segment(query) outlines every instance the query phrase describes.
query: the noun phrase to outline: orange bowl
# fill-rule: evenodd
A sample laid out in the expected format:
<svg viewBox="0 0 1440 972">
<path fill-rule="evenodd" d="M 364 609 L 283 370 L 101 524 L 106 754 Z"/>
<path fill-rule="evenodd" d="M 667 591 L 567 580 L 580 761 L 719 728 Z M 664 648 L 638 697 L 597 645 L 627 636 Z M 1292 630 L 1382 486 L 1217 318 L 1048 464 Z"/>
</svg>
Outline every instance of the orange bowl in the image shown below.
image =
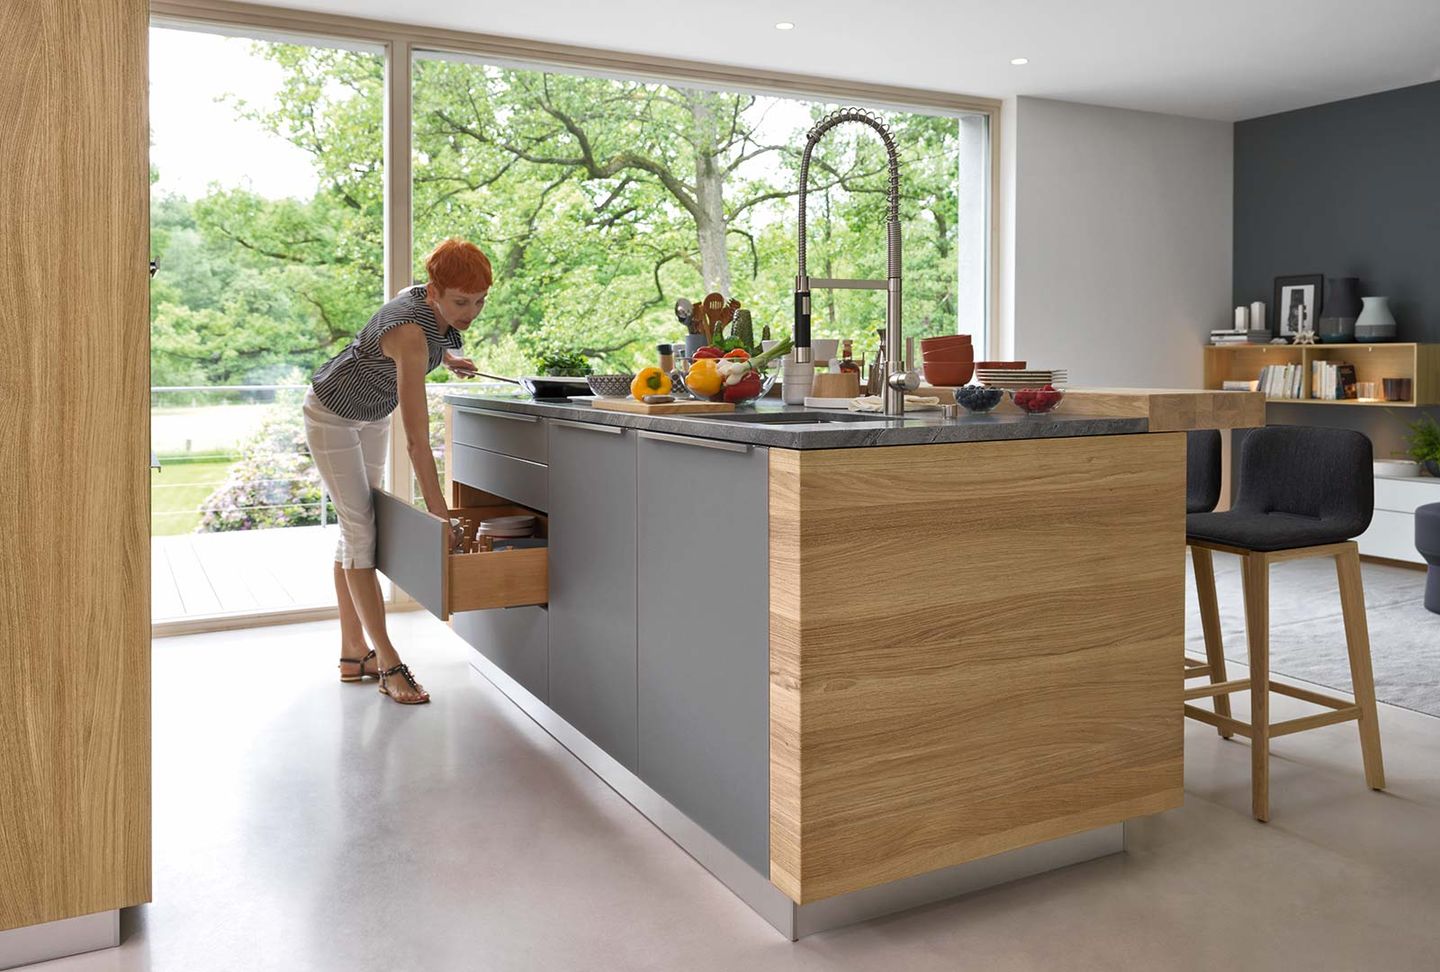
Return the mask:
<svg viewBox="0 0 1440 972">
<path fill-rule="evenodd" d="M 943 348 L 971 345 L 971 336 L 967 334 L 958 334 L 923 338 L 920 342 L 922 353 Z"/>
<path fill-rule="evenodd" d="M 973 362 L 969 361 L 959 362 L 936 362 L 927 360 L 923 366 L 925 378 L 931 385 L 943 387 L 956 387 L 966 384 L 970 379 L 973 373 Z"/>
<path fill-rule="evenodd" d="M 974 362 L 974 349 L 969 346 L 955 346 L 928 350 L 923 352 L 923 361 L 928 362 Z"/>
</svg>

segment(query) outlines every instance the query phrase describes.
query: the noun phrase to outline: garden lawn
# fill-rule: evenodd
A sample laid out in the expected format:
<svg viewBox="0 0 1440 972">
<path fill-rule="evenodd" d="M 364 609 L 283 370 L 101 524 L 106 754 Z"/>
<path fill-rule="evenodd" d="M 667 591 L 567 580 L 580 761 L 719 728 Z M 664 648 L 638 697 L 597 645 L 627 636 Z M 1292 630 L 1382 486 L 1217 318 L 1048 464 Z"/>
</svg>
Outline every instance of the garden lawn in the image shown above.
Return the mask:
<svg viewBox="0 0 1440 972">
<path fill-rule="evenodd" d="M 200 506 L 213 490 L 224 481 L 234 459 L 166 464 L 162 458 L 162 469 L 151 471 L 152 536 L 163 536 L 192 533 L 201 519 Z"/>
</svg>

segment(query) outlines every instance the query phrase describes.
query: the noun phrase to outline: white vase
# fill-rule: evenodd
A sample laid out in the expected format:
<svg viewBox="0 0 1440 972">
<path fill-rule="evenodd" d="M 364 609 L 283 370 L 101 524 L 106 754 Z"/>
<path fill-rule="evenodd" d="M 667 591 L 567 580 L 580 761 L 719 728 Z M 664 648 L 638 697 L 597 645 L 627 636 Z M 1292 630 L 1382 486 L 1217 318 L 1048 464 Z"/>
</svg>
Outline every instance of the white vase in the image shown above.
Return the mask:
<svg viewBox="0 0 1440 972">
<path fill-rule="evenodd" d="M 1397 333 L 1397 325 L 1388 305 L 1388 296 L 1368 296 L 1362 298 L 1362 309 L 1355 323 L 1355 342 L 1361 343 L 1393 341 Z"/>
</svg>

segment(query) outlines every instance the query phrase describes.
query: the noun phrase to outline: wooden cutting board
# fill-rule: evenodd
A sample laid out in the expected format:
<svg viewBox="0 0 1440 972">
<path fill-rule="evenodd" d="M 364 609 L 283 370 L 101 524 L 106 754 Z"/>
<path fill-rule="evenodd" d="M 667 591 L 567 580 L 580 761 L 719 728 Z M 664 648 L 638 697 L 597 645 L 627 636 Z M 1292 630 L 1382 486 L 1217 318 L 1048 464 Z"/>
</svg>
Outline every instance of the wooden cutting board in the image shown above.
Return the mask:
<svg viewBox="0 0 1440 972">
<path fill-rule="evenodd" d="M 673 402 L 656 404 L 646 403 L 630 398 L 598 398 L 590 403 L 595 409 L 650 415 L 662 415 L 708 413 L 723 413 L 735 411 L 735 404 L 727 402 L 713 402 L 680 399 Z"/>
</svg>

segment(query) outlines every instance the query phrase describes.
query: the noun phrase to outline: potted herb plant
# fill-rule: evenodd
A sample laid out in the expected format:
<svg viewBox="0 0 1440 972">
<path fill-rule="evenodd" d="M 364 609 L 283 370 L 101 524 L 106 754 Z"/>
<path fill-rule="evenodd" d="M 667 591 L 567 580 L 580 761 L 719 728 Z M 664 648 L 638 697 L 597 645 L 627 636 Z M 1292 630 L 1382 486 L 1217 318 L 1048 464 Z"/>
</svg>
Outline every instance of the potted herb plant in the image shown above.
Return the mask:
<svg viewBox="0 0 1440 972">
<path fill-rule="evenodd" d="M 1432 416 L 1426 415 L 1409 426 L 1409 432 L 1406 437 L 1408 455 L 1422 466 L 1429 475 L 1440 477 L 1440 425 Z"/>
</svg>

